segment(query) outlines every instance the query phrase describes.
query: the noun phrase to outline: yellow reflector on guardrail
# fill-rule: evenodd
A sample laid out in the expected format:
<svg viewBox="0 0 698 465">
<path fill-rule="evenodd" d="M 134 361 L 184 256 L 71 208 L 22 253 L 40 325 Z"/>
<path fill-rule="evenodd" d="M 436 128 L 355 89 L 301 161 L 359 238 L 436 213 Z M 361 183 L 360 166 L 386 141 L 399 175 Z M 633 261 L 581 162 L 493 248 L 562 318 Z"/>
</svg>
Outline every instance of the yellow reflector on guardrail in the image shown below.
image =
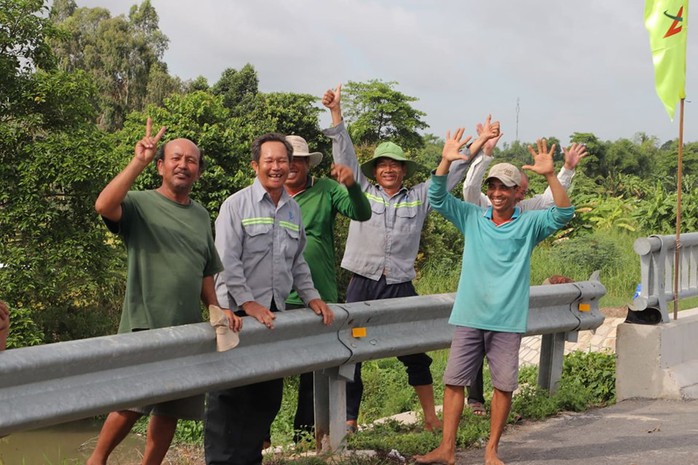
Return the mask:
<svg viewBox="0 0 698 465">
<path fill-rule="evenodd" d="M 366 328 L 364 327 L 354 327 L 356 328 L 352 328 L 352 336 L 355 338 L 359 338 L 366 337 L 367 333 Z"/>
</svg>

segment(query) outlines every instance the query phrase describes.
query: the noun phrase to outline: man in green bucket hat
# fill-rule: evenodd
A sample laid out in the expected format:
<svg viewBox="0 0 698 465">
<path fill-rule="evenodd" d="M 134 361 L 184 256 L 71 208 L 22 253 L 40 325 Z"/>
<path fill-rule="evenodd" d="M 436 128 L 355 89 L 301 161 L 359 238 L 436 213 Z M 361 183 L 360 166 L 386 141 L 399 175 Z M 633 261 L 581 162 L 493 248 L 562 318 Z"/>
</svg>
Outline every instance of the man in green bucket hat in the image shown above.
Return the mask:
<svg viewBox="0 0 698 465">
<path fill-rule="evenodd" d="M 353 273 L 346 295 L 346 302 L 355 302 L 417 295 L 412 282 L 416 275 L 414 264 L 419 247 L 422 226 L 431 208 L 427 199 L 429 181 L 407 188 L 402 183 L 417 171 L 419 165 L 406 157 L 401 147 L 392 142 L 384 142 L 378 145 L 371 160 L 359 166 L 353 145 L 342 120 L 340 104 L 341 85 L 334 90 L 328 90 L 323 97 L 323 104 L 331 111 L 333 127 L 323 131 L 332 141 L 334 161 L 351 167 L 364 193 L 371 204 L 372 214 L 370 219 L 363 222 L 351 221 L 344 255 L 341 266 Z M 407 367 L 408 383 L 414 387 L 424 413 L 424 426 L 426 430 L 439 429 L 442 425 L 435 412 L 432 377 L 429 368 L 432 360 L 426 353 L 397 357 Z M 361 379 L 361 365 L 357 363 L 354 382 L 347 383 L 347 427 L 350 432 L 356 429 L 363 386 Z M 481 134 L 469 149 L 475 154 L 490 139 L 498 136 L 499 122 L 491 123 L 489 116 Z M 447 183 L 451 190 L 462 180 L 468 165 L 463 161 L 453 163 Z"/>
</svg>

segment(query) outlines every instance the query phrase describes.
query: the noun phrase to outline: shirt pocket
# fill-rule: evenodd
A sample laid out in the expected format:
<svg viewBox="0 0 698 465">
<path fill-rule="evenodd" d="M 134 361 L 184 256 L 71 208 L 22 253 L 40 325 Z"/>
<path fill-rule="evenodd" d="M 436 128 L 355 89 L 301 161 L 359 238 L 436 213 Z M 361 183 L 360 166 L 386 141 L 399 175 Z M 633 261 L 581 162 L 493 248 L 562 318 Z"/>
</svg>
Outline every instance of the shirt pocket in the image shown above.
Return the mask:
<svg viewBox="0 0 698 465">
<path fill-rule="evenodd" d="M 396 221 L 396 226 L 399 230 L 404 231 L 413 231 L 416 229 L 421 229 L 421 224 L 418 225 L 418 211 L 417 207 L 411 206 L 397 206 L 395 211 Z"/>
<path fill-rule="evenodd" d="M 384 215 L 386 207 L 384 203 L 373 200 L 370 200 L 370 204 L 373 215 Z"/>
<path fill-rule="evenodd" d="M 287 227 L 282 227 L 284 233 L 281 234 L 282 240 L 281 246 L 285 257 L 288 260 L 293 260 L 299 249 L 300 245 L 300 230 L 291 229 Z"/>
<path fill-rule="evenodd" d="M 249 254 L 262 253 L 266 253 L 270 251 L 272 247 L 273 238 L 272 237 L 272 229 L 273 225 L 269 224 L 252 224 L 248 225 L 244 225 L 245 236 L 244 240 L 245 242 L 244 251 Z"/>
</svg>

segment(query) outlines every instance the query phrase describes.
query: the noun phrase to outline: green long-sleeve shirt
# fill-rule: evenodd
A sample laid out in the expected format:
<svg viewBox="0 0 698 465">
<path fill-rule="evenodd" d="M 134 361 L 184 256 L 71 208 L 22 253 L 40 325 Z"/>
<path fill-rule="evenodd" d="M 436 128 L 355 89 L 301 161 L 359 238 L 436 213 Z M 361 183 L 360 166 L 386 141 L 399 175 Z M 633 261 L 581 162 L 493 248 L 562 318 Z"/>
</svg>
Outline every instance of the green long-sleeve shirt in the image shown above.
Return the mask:
<svg viewBox="0 0 698 465">
<path fill-rule="evenodd" d="M 337 302 L 338 297 L 335 266 L 334 239 L 334 226 L 336 215 L 340 213 L 356 221 L 365 221 L 371 217 L 371 208 L 358 183 L 354 183 L 351 187 L 346 188 L 332 179 L 322 178 L 317 179 L 309 176 L 305 189 L 293 197 L 300 206 L 302 217 L 307 239 L 304 257 L 310 268 L 313 282 L 322 299 L 327 302 Z M 294 290 L 287 300 L 287 304 L 303 305 L 302 301 Z"/>
</svg>

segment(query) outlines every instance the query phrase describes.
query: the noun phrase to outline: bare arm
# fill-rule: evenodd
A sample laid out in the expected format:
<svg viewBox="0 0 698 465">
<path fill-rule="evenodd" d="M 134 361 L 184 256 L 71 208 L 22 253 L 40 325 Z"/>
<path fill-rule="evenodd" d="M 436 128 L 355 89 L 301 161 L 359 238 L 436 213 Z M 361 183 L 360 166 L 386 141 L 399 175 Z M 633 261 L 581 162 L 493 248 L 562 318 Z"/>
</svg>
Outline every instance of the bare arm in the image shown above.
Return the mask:
<svg viewBox="0 0 698 465">
<path fill-rule="evenodd" d="M 467 160 L 468 156 L 459 151 L 470 141 L 471 136 L 467 136 L 465 139 L 461 140 L 464 133 L 464 128 L 458 128 L 452 138 L 450 131 L 447 131 L 445 143 L 442 152 L 442 158 L 434 173 L 439 176 L 448 175 L 450 168 L 452 162 L 458 160 Z"/>
<path fill-rule="evenodd" d="M 545 177 L 551 190 L 552 195 L 556 206 L 562 208 L 572 206 L 566 191 L 558 179 L 554 172 L 554 166 L 552 157 L 555 147 L 554 143 L 548 151 L 546 139 L 537 139 L 537 152 L 529 145 L 528 149 L 534 160 L 534 165 L 525 165 L 521 168 L 535 172 Z"/>
<path fill-rule="evenodd" d="M 334 90 L 330 89 L 331 90 L 326 91 L 322 99 L 323 105 L 330 110 L 331 115 L 332 119 L 332 126 L 336 126 L 342 121 L 341 106 L 341 82 Z"/>
<path fill-rule="evenodd" d="M 215 290 L 214 280 L 214 276 L 204 276 L 202 280 L 201 300 L 207 308 L 211 305 L 219 306 L 219 304 Z M 230 309 L 221 308 L 227 314 L 230 329 L 237 332 L 242 328 L 242 319 L 234 314 Z"/>
<path fill-rule="evenodd" d="M 114 222 L 120 222 L 122 215 L 122 209 L 121 204 L 132 185 L 135 180 L 153 159 L 156 153 L 158 143 L 162 137 L 166 129 L 165 127 L 161 127 L 158 133 L 153 137 L 151 136 L 152 122 L 148 117 L 146 125 L 146 135 L 136 144 L 134 157 L 129 163 L 100 193 L 95 203 L 95 208 L 98 213 L 105 218 Z"/>
<path fill-rule="evenodd" d="M 570 190 L 571 183 L 574 176 L 576 167 L 581 160 L 588 155 L 585 144 L 574 143 L 567 149 L 563 148 L 565 162 L 563 167 L 557 175 L 558 179 L 566 191 Z M 529 199 L 523 200 L 519 205 L 525 210 L 536 210 L 549 208 L 554 205 L 554 201 L 550 187 L 549 187 L 541 194 L 536 195 Z"/>
<path fill-rule="evenodd" d="M 482 150 L 483 154 L 474 154 L 463 185 L 463 197 L 465 201 L 484 207 L 490 207 L 489 199 L 482 193 L 482 184 L 486 171 L 492 161 L 496 145 L 503 135 L 500 128 L 499 135 L 488 140 L 485 143 Z M 476 127 L 479 136 L 484 132 L 484 124 L 478 123 Z"/>
<path fill-rule="evenodd" d="M 476 155 L 482 148 L 487 148 L 491 151 L 493 151 L 494 147 L 501 136 L 500 133 L 500 125 L 499 121 L 491 122 L 491 115 L 488 115 L 484 124 L 478 125 L 477 129 L 478 137 L 469 148 L 471 154 Z M 488 143 L 494 138 L 494 145 Z"/>
</svg>

